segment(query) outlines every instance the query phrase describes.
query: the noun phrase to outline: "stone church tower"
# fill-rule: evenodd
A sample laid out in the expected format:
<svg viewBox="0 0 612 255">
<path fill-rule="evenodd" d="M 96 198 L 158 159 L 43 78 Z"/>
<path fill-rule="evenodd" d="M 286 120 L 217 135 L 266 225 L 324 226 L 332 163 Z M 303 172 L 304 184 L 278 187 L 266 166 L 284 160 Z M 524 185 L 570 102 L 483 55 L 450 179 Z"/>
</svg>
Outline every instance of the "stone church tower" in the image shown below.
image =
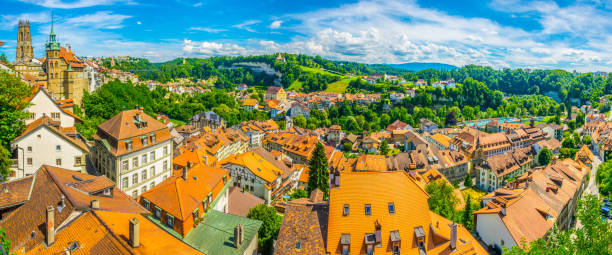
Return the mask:
<svg viewBox="0 0 612 255">
<path fill-rule="evenodd" d="M 16 62 L 28 62 L 34 57 L 33 52 L 30 29 L 30 22 L 26 20 L 19 20 L 18 27 L 18 38 L 17 43 Z"/>
<path fill-rule="evenodd" d="M 55 100 L 64 99 L 66 98 L 64 86 L 62 86 L 61 78 L 63 78 L 63 69 L 66 67 L 62 67 L 62 62 L 60 58 L 60 45 L 56 37 L 52 23 L 49 38 L 46 43 L 46 55 L 45 68 L 47 75 L 47 87 Z"/>
</svg>

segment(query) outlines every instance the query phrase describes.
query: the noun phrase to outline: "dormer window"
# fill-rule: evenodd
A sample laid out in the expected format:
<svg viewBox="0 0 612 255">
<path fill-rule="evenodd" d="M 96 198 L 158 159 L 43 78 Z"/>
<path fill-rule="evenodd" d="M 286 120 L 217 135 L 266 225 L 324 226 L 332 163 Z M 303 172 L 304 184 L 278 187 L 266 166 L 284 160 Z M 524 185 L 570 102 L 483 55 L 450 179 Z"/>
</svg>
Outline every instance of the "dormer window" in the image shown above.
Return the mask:
<svg viewBox="0 0 612 255">
<path fill-rule="evenodd" d="M 371 206 L 370 204 L 366 204 L 365 207 L 365 215 L 367 216 L 371 216 Z"/>
<path fill-rule="evenodd" d="M 343 211 L 343 216 L 348 216 L 349 214 L 349 206 L 348 204 L 344 204 Z"/>
<path fill-rule="evenodd" d="M 154 133 L 151 133 L 150 135 L 151 143 L 155 143 L 156 141 L 156 137 Z"/>
<path fill-rule="evenodd" d="M 141 136 L 141 142 L 143 146 L 147 146 L 148 145 L 148 141 L 147 136 Z"/>
<path fill-rule="evenodd" d="M 131 141 L 127 140 L 128 141 L 125 141 L 126 148 L 129 152 L 130 151 L 133 149 Z"/>
<path fill-rule="evenodd" d="M 388 202 L 388 206 L 389 214 L 395 214 L 395 209 L 394 202 L 390 202 L 389 204 Z"/>
</svg>

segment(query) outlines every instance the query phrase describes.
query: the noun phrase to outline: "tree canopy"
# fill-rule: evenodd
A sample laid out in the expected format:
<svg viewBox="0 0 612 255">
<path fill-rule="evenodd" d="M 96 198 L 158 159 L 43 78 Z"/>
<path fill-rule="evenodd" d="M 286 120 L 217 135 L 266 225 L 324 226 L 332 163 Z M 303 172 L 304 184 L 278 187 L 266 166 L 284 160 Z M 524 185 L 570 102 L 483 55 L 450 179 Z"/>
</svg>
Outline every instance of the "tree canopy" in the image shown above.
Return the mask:
<svg viewBox="0 0 612 255">
<path fill-rule="evenodd" d="M 260 204 L 250 209 L 247 217 L 253 219 L 259 220 L 263 222 L 261 227 L 258 233 L 258 245 L 264 252 L 272 250 L 273 241 L 277 236 L 281 226 L 282 222 L 282 218 L 277 212 L 275 208 L 264 204 Z"/>
</svg>

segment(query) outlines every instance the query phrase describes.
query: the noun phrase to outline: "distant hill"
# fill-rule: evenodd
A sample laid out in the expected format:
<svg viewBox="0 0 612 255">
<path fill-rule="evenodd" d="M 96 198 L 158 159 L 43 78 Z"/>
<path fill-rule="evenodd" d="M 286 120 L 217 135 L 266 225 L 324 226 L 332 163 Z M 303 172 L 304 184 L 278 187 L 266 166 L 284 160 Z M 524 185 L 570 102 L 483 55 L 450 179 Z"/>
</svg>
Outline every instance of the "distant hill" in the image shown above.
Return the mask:
<svg viewBox="0 0 612 255">
<path fill-rule="evenodd" d="M 394 68 L 407 70 L 412 71 L 418 71 L 426 69 L 445 70 L 443 71 L 458 69 L 459 67 L 453 65 L 441 63 L 429 63 L 413 62 L 409 62 L 411 63 L 393 64 L 387 64 L 390 66 Z"/>
</svg>

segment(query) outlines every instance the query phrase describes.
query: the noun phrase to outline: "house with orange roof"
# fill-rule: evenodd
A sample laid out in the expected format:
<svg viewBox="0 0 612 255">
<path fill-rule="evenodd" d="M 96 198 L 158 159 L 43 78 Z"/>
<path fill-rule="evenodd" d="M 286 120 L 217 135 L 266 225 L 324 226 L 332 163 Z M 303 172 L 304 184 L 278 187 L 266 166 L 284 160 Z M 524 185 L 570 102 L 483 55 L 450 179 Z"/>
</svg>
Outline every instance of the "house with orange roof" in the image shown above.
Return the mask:
<svg viewBox="0 0 612 255">
<path fill-rule="evenodd" d="M 500 187 L 504 186 L 509 179 L 516 177 L 528 171 L 533 165 L 533 158 L 529 153 L 530 148 L 523 148 L 521 149 L 517 149 L 492 156 L 486 158 L 478 165 L 474 168 L 477 172 L 476 185 L 482 190 L 490 192 Z"/>
<path fill-rule="evenodd" d="M 248 148 L 250 140 L 241 130 L 228 128 L 219 129 L 213 130 L 209 128 L 204 128 L 200 134 L 186 139 L 184 147 L 189 150 L 194 149 L 198 149 L 203 151 L 207 154 L 213 156 L 219 160 L 221 160 L 231 155 L 238 154 L 246 151 Z"/>
<path fill-rule="evenodd" d="M 92 158 L 93 164 L 102 174 L 117 182 L 118 187 L 135 198 L 140 194 L 160 183 L 172 175 L 173 139 L 167 126 L 145 113 L 140 108 L 121 112 L 105 122 L 99 125 L 97 133 L 93 136 L 95 144 Z"/>
<path fill-rule="evenodd" d="M 594 156 L 590 149 L 589 149 L 587 145 L 583 145 L 577 153 L 576 152 L 575 159 L 573 160 L 581 162 L 587 166 L 590 168 L 593 162 Z"/>
<path fill-rule="evenodd" d="M 332 175 L 329 201 L 326 206 L 317 209 L 318 218 L 304 218 L 304 223 L 317 224 L 322 231 L 317 231 L 317 226 L 311 227 L 298 234 L 301 238 L 288 238 L 292 235 L 279 235 L 278 246 L 283 249 L 290 249 L 296 254 L 303 245 L 318 245 L 311 248 L 324 249 L 327 254 L 401 254 L 427 254 L 488 254 L 466 228 L 430 211 L 427 203 L 428 195 L 405 171 L 385 171 L 383 172 L 346 172 Z M 300 217 L 294 210 L 295 208 L 290 207 L 281 227 L 280 233 L 292 233 L 301 228 L 300 224 L 290 224 L 295 220 L 287 217 Z M 317 215 L 307 215 L 301 217 L 312 217 Z M 315 202 L 308 202 L 303 205 L 313 204 Z M 364 192 L 363 187 L 369 187 Z"/>
<path fill-rule="evenodd" d="M 278 124 L 272 119 L 269 119 L 265 121 L 257 121 L 253 120 L 245 122 L 243 122 L 238 125 L 240 130 L 249 137 L 249 143 L 250 148 L 254 148 L 262 146 L 262 139 L 265 134 L 278 132 L 279 128 Z"/>
<path fill-rule="evenodd" d="M 224 213 L 228 213 L 228 191 L 231 181 L 227 170 L 220 168 L 203 165 L 199 164 L 195 165 L 188 164 L 188 166 L 183 167 L 180 175 L 174 175 L 141 195 L 139 199 L 141 205 L 152 213 L 153 217 L 168 228 L 181 236 L 185 237 L 201 220 L 204 215 L 211 210 L 216 210 Z"/>
<path fill-rule="evenodd" d="M 274 86 L 270 86 L 267 90 L 265 95 L 265 99 L 273 99 L 283 102 L 286 100 L 287 96 L 286 92 L 282 87 Z"/>
<path fill-rule="evenodd" d="M 258 109 L 259 109 L 258 105 L 258 101 L 256 99 L 250 98 L 248 98 L 244 100 L 242 105 L 244 110 L 251 111 Z"/>
<path fill-rule="evenodd" d="M 443 134 L 437 133 L 434 134 L 429 136 L 428 135 L 424 136 L 425 139 L 433 145 L 437 147 L 438 149 L 443 150 L 451 149 L 451 138 Z M 457 149 L 454 145 L 452 149 Z"/>
<path fill-rule="evenodd" d="M 66 105 L 73 101 L 65 100 L 57 101 L 52 98 L 44 88 L 40 87 L 33 87 L 32 95 L 26 99 L 31 104 L 22 111 L 29 113 L 28 117 L 25 121 L 26 126 L 39 118 L 46 116 L 50 117 L 53 120 L 59 122 L 61 127 L 67 128 L 74 127 L 76 122 L 82 122 L 82 119 L 72 112 L 72 107 L 66 107 Z"/>
<path fill-rule="evenodd" d="M 299 174 L 294 172 L 284 163 L 276 159 L 271 153 L 260 147 L 254 150 L 231 156 L 219 162 L 220 166 L 228 171 L 233 180 L 233 185 L 243 189 L 265 200 L 265 204 L 270 204 L 279 199 L 284 195 L 289 193 L 297 187 Z"/>
<path fill-rule="evenodd" d="M 308 164 L 311 158 L 316 145 L 319 141 L 318 137 L 313 135 L 289 135 L 289 137 L 286 137 L 287 134 L 283 134 L 283 139 L 278 140 L 274 140 L 275 136 L 266 137 L 267 142 L 264 142 L 264 146 L 269 146 L 265 148 L 275 148 L 274 144 L 281 146 L 280 150 L 285 155 L 291 159 L 293 164 Z"/>
<path fill-rule="evenodd" d="M 578 162 L 569 159 L 565 159 L 554 162 L 546 167 L 525 173 L 511 183 L 484 197 L 485 206 L 474 213 L 476 231 L 484 243 L 500 252 L 503 247 L 510 249 L 512 246 L 521 245 L 523 240 L 529 243 L 534 240 L 544 237 L 549 230 L 556 226 L 562 230 L 569 228 L 572 223 L 573 216 L 576 210 L 577 201 L 582 195 L 585 186 L 589 168 Z"/>
<path fill-rule="evenodd" d="M 21 178 L 32 175 L 43 165 L 51 165 L 68 169 L 78 172 L 86 172 L 86 157 L 90 152 L 90 148 L 73 127 L 67 128 L 61 127 L 60 121 L 54 121 L 49 116 L 44 116 L 28 124 L 23 132 L 11 142 L 11 150 L 15 151 L 16 158 L 14 162 L 17 163 L 11 169 L 9 179 Z"/>
</svg>

